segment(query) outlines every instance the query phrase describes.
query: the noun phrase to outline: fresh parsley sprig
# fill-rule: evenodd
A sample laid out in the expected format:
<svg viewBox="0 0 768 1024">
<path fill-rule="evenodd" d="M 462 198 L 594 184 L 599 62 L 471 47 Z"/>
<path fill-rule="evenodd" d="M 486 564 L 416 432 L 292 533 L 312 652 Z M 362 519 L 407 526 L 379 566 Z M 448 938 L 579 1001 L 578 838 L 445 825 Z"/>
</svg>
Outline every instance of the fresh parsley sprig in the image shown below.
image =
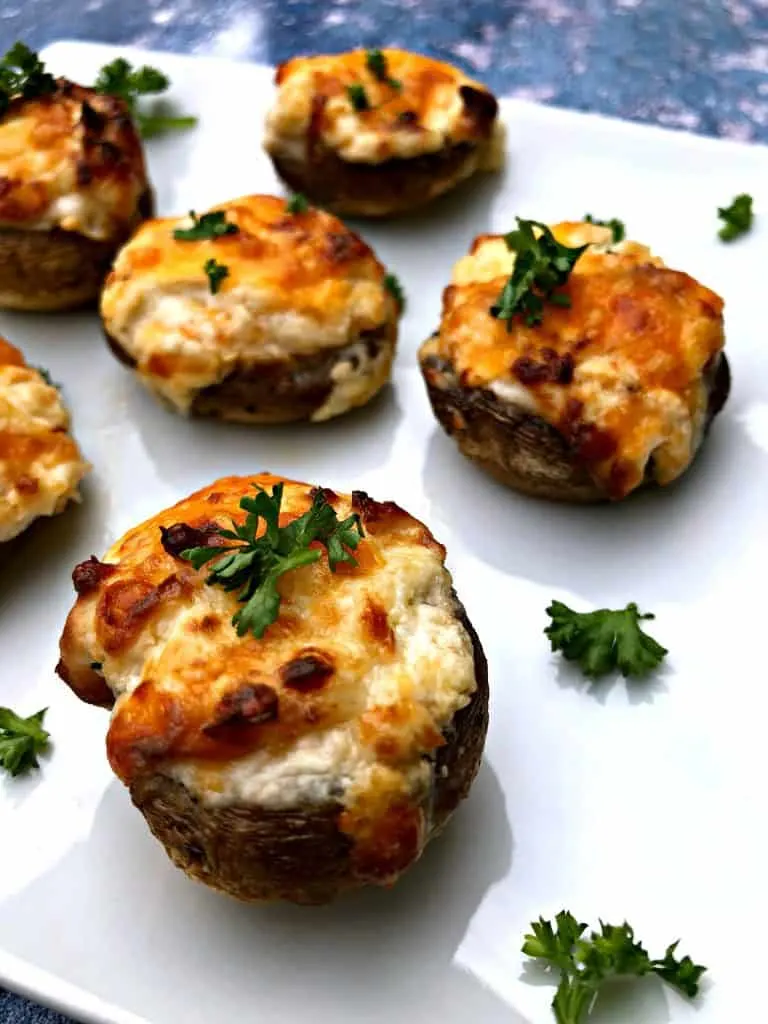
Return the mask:
<svg viewBox="0 0 768 1024">
<path fill-rule="evenodd" d="M 629 603 L 624 610 L 602 609 L 586 613 L 575 612 L 563 603 L 555 599 L 546 610 L 553 622 L 544 630 L 550 641 L 552 651 L 561 651 L 567 660 L 575 661 L 588 678 L 596 679 L 617 669 L 626 677 L 644 677 L 659 665 L 669 651 L 642 630 L 639 621 L 654 619 L 652 613 L 640 614 L 636 603 Z"/>
<path fill-rule="evenodd" d="M 4 115 L 14 97 L 28 99 L 51 94 L 56 90 L 56 79 L 45 70 L 45 65 L 39 58 L 38 54 L 18 40 L 0 60 L 0 117 Z"/>
<path fill-rule="evenodd" d="M 613 239 L 612 237 L 613 245 L 623 241 L 626 236 L 626 231 L 624 222 L 616 218 L 608 220 L 602 220 L 594 217 L 589 213 L 584 216 L 584 222 L 597 226 L 607 227 L 612 231 Z"/>
<path fill-rule="evenodd" d="M 404 311 L 406 303 L 405 293 L 401 283 L 396 275 L 392 273 L 388 273 L 384 275 L 383 283 L 384 287 L 394 298 L 400 313 Z"/>
<path fill-rule="evenodd" d="M 178 228 L 173 231 L 173 238 L 180 241 L 214 240 L 224 236 L 239 233 L 238 225 L 227 221 L 224 211 L 216 211 L 203 214 L 198 218 L 194 210 L 190 210 L 189 216 L 193 222 L 189 228 Z"/>
<path fill-rule="evenodd" d="M 557 1024 L 583 1024 L 605 982 L 616 977 L 655 975 L 689 998 L 695 997 L 699 990 L 699 982 L 706 968 L 696 964 L 687 955 L 678 961 L 676 956 L 677 942 L 670 945 L 662 959 L 651 959 L 642 945 L 635 941 L 633 929 L 626 923 L 616 926 L 600 922 L 600 930 L 584 935 L 587 925 L 576 920 L 570 912 L 564 910 L 556 915 L 554 926 L 542 917 L 531 924 L 532 932 L 526 935 L 522 950 L 524 954 L 541 962 L 561 975 L 552 1006 Z"/>
<path fill-rule="evenodd" d="M 346 86 L 346 90 L 349 101 L 355 110 L 359 112 L 363 112 L 370 109 L 370 103 L 367 94 L 363 85 L 357 83 Z"/>
<path fill-rule="evenodd" d="M 518 218 L 518 229 L 505 235 L 505 242 L 509 250 L 516 254 L 514 267 L 495 304 L 490 310 L 491 316 L 507 322 L 507 329 L 511 330 L 515 317 L 520 317 L 527 326 L 536 326 L 542 322 L 545 303 L 562 307 L 570 307 L 570 296 L 558 291 L 567 281 L 575 265 L 589 245 L 570 248 L 559 243 L 546 225 L 536 221 Z"/>
<path fill-rule="evenodd" d="M 257 494 L 241 498 L 240 508 L 248 514 L 243 524 L 232 524 L 232 530 L 218 529 L 218 535 L 233 543 L 220 547 L 201 546 L 185 550 L 179 555 L 198 569 L 210 564 L 210 572 L 205 582 L 235 593 L 243 606 L 236 612 L 232 621 L 240 637 L 250 632 L 259 639 L 278 616 L 281 600 L 277 585 L 278 579 L 287 572 L 317 562 L 321 556 L 317 543 L 326 549 L 330 569 L 334 572 L 340 563 L 358 564 L 349 549 L 356 549 L 363 532 L 359 516 L 354 514 L 341 522 L 321 491 L 315 495 L 311 508 L 300 517 L 283 526 L 278 525 L 283 493 L 283 483 L 274 485 L 271 494 L 255 485 Z M 264 525 L 264 534 L 256 537 L 261 521 Z"/>
<path fill-rule="evenodd" d="M 0 767 L 14 777 L 39 767 L 38 756 L 49 748 L 49 734 L 42 725 L 47 709 L 43 709 L 28 718 L 21 718 L 9 708 L 0 707 Z"/>
<path fill-rule="evenodd" d="M 718 209 L 718 218 L 724 222 L 718 233 L 719 238 L 725 242 L 730 242 L 749 232 L 752 227 L 754 219 L 752 195 L 747 194 L 740 194 L 734 198 L 730 206 Z"/>
<path fill-rule="evenodd" d="M 387 59 L 384 53 L 379 49 L 371 49 L 366 51 L 365 57 L 367 69 L 375 79 L 390 86 L 392 88 L 398 91 L 402 89 L 402 83 L 398 80 L 393 78 L 389 75 Z"/>
<path fill-rule="evenodd" d="M 213 294 L 217 294 L 224 279 L 229 276 L 230 272 L 228 266 L 220 263 L 214 258 L 210 258 L 205 261 L 203 268 L 208 278 L 210 291 Z"/>
<path fill-rule="evenodd" d="M 125 58 L 119 57 L 100 69 L 93 88 L 100 93 L 119 97 L 124 100 L 142 136 L 148 138 L 161 134 L 169 130 L 189 128 L 197 124 L 197 117 L 175 115 L 157 105 L 149 111 L 140 108 L 139 101 L 142 97 L 164 93 L 168 88 L 170 83 L 168 77 L 158 69 L 146 65 L 136 68 Z"/>
<path fill-rule="evenodd" d="M 293 216 L 300 215 L 308 212 L 310 205 L 306 197 L 300 193 L 294 193 L 286 203 L 286 212 Z"/>
</svg>

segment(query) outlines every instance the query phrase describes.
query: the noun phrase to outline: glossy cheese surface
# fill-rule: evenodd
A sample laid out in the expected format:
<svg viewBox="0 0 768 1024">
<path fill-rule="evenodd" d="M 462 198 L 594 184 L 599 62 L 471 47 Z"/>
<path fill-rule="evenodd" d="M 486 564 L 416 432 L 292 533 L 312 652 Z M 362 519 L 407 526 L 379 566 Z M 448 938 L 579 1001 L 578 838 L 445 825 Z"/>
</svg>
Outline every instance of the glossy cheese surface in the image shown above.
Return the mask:
<svg viewBox="0 0 768 1024">
<path fill-rule="evenodd" d="M 582 223 L 562 223 L 552 229 L 558 241 L 570 247 L 588 244 L 563 290 L 571 302 L 568 308 L 546 304 L 542 324 L 527 327 L 519 316 L 509 325 L 489 314 L 513 268 L 515 257 L 501 236 L 478 236 L 470 253 L 455 265 L 452 285 L 445 290 L 439 334 L 422 348 L 423 356 L 432 355 L 449 361 L 465 386 L 484 389 L 540 417 L 565 436 L 590 471 L 612 497 L 623 497 L 642 482 L 652 456 L 656 481 L 669 484 L 689 466 L 702 439 L 708 411 L 708 377 L 724 346 L 723 301 L 718 295 L 686 274 L 669 268 L 646 247 L 630 241 L 612 245 L 610 230 Z"/>
<path fill-rule="evenodd" d="M 53 94 L 29 100 L 15 99 L 0 121 L 0 227 L 42 231 L 57 228 L 101 241 L 123 238 L 138 220 L 140 202 L 148 187 L 142 145 L 123 101 L 60 79 Z"/>
<path fill-rule="evenodd" d="M 276 78 L 278 89 L 276 101 L 267 121 L 266 149 L 274 154 L 302 158 L 310 146 L 320 143 L 351 163 L 379 164 L 391 159 L 407 159 L 439 152 L 449 146 L 488 144 L 495 133 L 497 103 L 491 92 L 452 65 L 404 50 L 384 49 L 387 80 L 378 79 L 367 66 L 366 51 L 357 50 L 339 54 L 294 58 L 279 67 Z M 347 91 L 350 87 L 363 87 L 368 109 L 356 110 Z M 488 165 L 498 163 L 498 154 L 489 146 Z"/>
<path fill-rule="evenodd" d="M 114 707 L 107 749 L 115 773 L 128 784 L 145 772 L 162 772 L 183 782 L 199 799 L 212 804 L 251 804 L 274 809 L 317 806 L 339 801 L 349 830 L 368 820 L 380 805 L 401 801 L 420 807 L 433 781 L 431 756 L 445 741 L 444 731 L 476 691 L 472 642 L 462 623 L 442 549 L 425 526 L 391 503 L 377 503 L 360 492 L 349 496 L 323 492 L 341 519 L 357 511 L 365 534 L 356 552 L 358 567 L 343 565 L 332 574 L 326 558 L 281 576 L 278 585 L 282 600 L 279 616 L 262 637 L 238 636 L 230 621 L 239 604 L 231 593 L 205 583 L 206 574 L 163 549 L 160 529 L 180 522 L 203 530 L 244 518 L 238 502 L 257 484 L 269 491 L 280 477 L 223 478 L 128 532 L 103 557 L 78 567 L 74 577 L 79 596 L 62 635 L 60 673 L 83 700 Z M 285 481 L 281 526 L 303 514 L 311 505 L 315 489 L 306 484 Z"/>
<path fill-rule="evenodd" d="M 70 500 L 78 500 L 78 484 L 89 468 L 69 432 L 69 415 L 56 388 L 48 384 L 37 369 L 28 366 L 19 350 L 0 338 L 0 542 L 8 541 L 19 534 L 37 518 L 60 513 Z"/>
<path fill-rule="evenodd" d="M 183 241 L 174 238 L 174 229 L 190 227 L 189 217 L 157 219 L 144 223 L 118 255 L 102 295 L 101 310 L 107 332 L 120 344 L 144 382 L 181 412 L 188 412 L 198 391 L 220 382 L 235 370 L 343 348 L 398 321 L 397 304 L 384 285 L 385 270 L 370 248 L 334 216 L 314 208 L 300 214 L 291 214 L 282 198 L 260 195 L 233 200 L 216 207 L 238 231 L 211 240 Z M 229 270 L 215 295 L 211 290 L 204 266 L 212 258 Z"/>
</svg>

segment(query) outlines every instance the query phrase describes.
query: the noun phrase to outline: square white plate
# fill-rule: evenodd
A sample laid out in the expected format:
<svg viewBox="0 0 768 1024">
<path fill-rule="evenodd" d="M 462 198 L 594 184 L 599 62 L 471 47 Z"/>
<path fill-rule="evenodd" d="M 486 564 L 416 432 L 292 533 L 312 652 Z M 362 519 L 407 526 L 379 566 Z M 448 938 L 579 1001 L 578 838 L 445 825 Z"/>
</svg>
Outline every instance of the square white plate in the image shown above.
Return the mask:
<svg viewBox="0 0 768 1024">
<path fill-rule="evenodd" d="M 368 409 L 330 424 L 263 429 L 184 421 L 156 405 L 105 349 L 94 314 L 0 316 L 0 331 L 63 384 L 84 451 L 94 464 L 81 507 L 36 528 L 0 554 L 0 702 L 31 712 L 45 705 L 56 749 L 37 777 L 0 783 L 0 981 L 82 1018 L 100 1022 L 313 1024 L 549 1023 L 552 987 L 524 968 L 519 946 L 530 919 L 568 907 L 582 920 L 630 921 L 654 956 L 674 939 L 711 973 L 696 1008 L 649 980 L 607 1003 L 594 1020 L 652 1023 L 755 1021 L 746 961 L 763 943 L 768 852 L 764 820 L 766 764 L 762 593 L 768 573 L 768 353 L 764 323 L 768 151 L 507 101 L 509 164 L 504 177 L 488 177 L 409 221 L 360 228 L 407 287 L 408 303 L 392 390 Z M 266 470 L 396 500 L 427 521 L 447 546 L 455 581 L 485 645 L 491 667 L 492 717 L 486 760 L 471 797 L 446 834 L 394 890 L 362 893 L 327 909 L 246 907 L 207 891 L 174 870 L 108 769 L 102 748 L 107 715 L 80 704 L 54 676 L 58 635 L 72 599 L 70 568 L 131 525 L 222 474 Z M 432 420 L 415 359 L 416 346 L 434 328 L 451 266 L 477 232 L 508 230 L 516 213 L 547 221 L 578 218 L 586 212 L 626 220 L 629 233 L 725 295 L 734 391 L 699 461 L 680 485 L 615 506 L 583 509 L 538 503 L 503 490 L 460 457 Z M 272 79 L 267 67 L 127 51 L 168 71 L 180 109 L 200 115 L 200 128 L 149 144 L 149 161 L 162 213 L 179 213 L 244 193 L 279 188 L 259 142 Z M 653 683 L 589 688 L 547 651 L 545 607 L 554 596 L 583 609 L 635 602 L 658 615 L 652 631 L 670 650 L 667 667 Z M 44 54 L 54 70 L 86 83 L 117 51 L 105 46 L 59 43 Z M 756 195 L 757 227 L 747 239 L 729 247 L 717 242 L 715 210 L 743 190 Z"/>
</svg>

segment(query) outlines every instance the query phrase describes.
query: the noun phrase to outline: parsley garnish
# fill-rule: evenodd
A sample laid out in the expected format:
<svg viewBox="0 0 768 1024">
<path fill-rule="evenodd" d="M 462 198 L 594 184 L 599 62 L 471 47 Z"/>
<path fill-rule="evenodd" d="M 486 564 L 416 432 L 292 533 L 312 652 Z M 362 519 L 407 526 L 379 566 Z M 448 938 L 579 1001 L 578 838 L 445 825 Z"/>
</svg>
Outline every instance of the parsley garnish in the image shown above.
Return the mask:
<svg viewBox="0 0 768 1024">
<path fill-rule="evenodd" d="M 384 277 L 383 282 L 385 289 L 392 295 L 396 302 L 400 312 L 403 312 L 406 302 L 404 290 L 397 276 L 391 273 L 387 273 Z"/>
<path fill-rule="evenodd" d="M 13 776 L 18 776 L 38 767 L 38 755 L 44 752 L 49 746 L 49 733 L 41 726 L 47 709 L 43 709 L 28 718 L 21 718 L 8 708 L 0 707 L 0 767 Z"/>
<path fill-rule="evenodd" d="M 389 76 L 386 55 L 379 49 L 372 49 L 366 51 L 365 59 L 367 68 L 374 78 L 383 83 L 387 84 L 392 88 L 398 90 L 402 89 L 402 82 Z"/>
<path fill-rule="evenodd" d="M 209 280 L 210 293 L 217 294 L 224 279 L 229 276 L 230 272 L 227 266 L 219 263 L 215 258 L 210 258 L 206 260 L 203 268 Z"/>
<path fill-rule="evenodd" d="M 544 631 L 550 640 L 552 651 L 561 651 L 567 660 L 576 661 L 584 674 L 592 680 L 618 669 L 625 678 L 645 676 L 659 665 L 668 651 L 642 630 L 640 621 L 654 618 L 653 614 L 640 614 L 636 604 L 630 602 L 624 610 L 602 609 L 587 613 L 575 612 L 556 599 L 546 610 L 553 622 Z"/>
<path fill-rule="evenodd" d="M 310 204 L 305 196 L 300 193 L 295 193 L 286 203 L 286 211 L 292 215 L 298 215 L 306 213 L 309 209 Z"/>
<path fill-rule="evenodd" d="M 157 69 L 149 66 L 134 67 L 126 58 L 119 57 L 99 70 L 93 89 L 101 93 L 119 97 L 124 100 L 142 136 L 148 138 L 172 129 L 181 129 L 195 126 L 198 118 L 191 116 L 175 116 L 157 106 L 150 111 L 144 111 L 139 108 L 139 97 L 165 92 L 169 86 L 169 80 L 165 74 Z"/>
<path fill-rule="evenodd" d="M 607 227 L 611 229 L 613 237 L 613 244 L 616 244 L 624 240 L 626 233 L 624 222 L 616 218 L 608 220 L 603 220 L 595 218 L 590 214 L 584 216 L 584 222 L 597 226 Z"/>
<path fill-rule="evenodd" d="M 61 391 L 61 385 L 57 382 L 53 380 L 48 370 L 41 366 L 34 366 L 33 369 L 35 369 L 47 385 Z"/>
<path fill-rule="evenodd" d="M 604 983 L 611 978 L 654 974 L 691 999 L 698 994 L 700 978 L 707 968 L 694 964 L 688 955 L 678 960 L 675 955 L 678 942 L 671 944 L 662 959 L 651 959 L 641 944 L 635 942 L 633 930 L 626 922 L 620 927 L 600 922 L 600 931 L 584 936 L 587 925 L 579 922 L 567 910 L 556 914 L 555 925 L 542 918 L 531 924 L 532 933 L 526 934 L 522 952 L 560 973 L 560 981 L 552 1005 L 557 1024 L 583 1024 Z"/>
<path fill-rule="evenodd" d="M 223 211 L 217 211 L 203 214 L 198 218 L 192 209 L 189 214 L 193 222 L 192 226 L 188 228 L 178 228 L 174 230 L 173 235 L 174 239 L 182 241 L 214 240 L 227 235 L 238 233 L 239 229 L 237 225 L 227 221 Z"/>
<path fill-rule="evenodd" d="M 0 116 L 4 115 L 12 99 L 17 96 L 26 99 L 51 94 L 56 90 L 56 80 L 51 74 L 45 71 L 45 66 L 36 53 L 21 42 L 16 42 L 5 54 L 0 61 Z"/>
<path fill-rule="evenodd" d="M 360 84 L 352 84 L 347 86 L 346 90 L 349 100 L 356 111 L 361 112 L 366 111 L 370 109 L 370 104 L 364 87 Z"/>
<path fill-rule="evenodd" d="M 730 206 L 723 208 L 718 208 L 718 217 L 724 222 L 718 233 L 720 239 L 725 242 L 731 242 L 751 230 L 754 218 L 752 197 L 746 193 L 736 196 Z"/>
<path fill-rule="evenodd" d="M 235 591 L 242 606 L 231 619 L 240 637 L 251 631 L 258 639 L 278 617 L 281 600 L 276 581 L 285 573 L 316 562 L 322 557 L 317 543 L 325 547 L 331 572 L 341 563 L 358 564 L 348 549 L 356 549 L 363 532 L 359 516 L 354 514 L 341 522 L 321 491 L 316 493 L 312 506 L 306 513 L 284 526 L 278 525 L 284 487 L 282 483 L 273 486 L 271 495 L 255 484 L 256 495 L 242 497 L 239 507 L 248 514 L 242 526 L 232 522 L 232 530 L 218 529 L 218 535 L 236 543 L 220 547 L 201 546 L 184 550 L 179 557 L 191 562 L 196 570 L 213 561 L 206 583 L 220 586 L 227 591 Z M 265 532 L 257 538 L 260 519 L 264 522 Z"/>
<path fill-rule="evenodd" d="M 507 329 L 511 331 L 513 319 L 519 315 L 527 326 L 536 326 L 542 322 L 545 301 L 561 307 L 570 307 L 570 297 L 555 290 L 566 283 L 576 263 L 588 246 L 570 248 L 559 243 L 547 226 L 539 222 L 518 218 L 518 229 L 504 236 L 508 249 L 517 254 L 513 270 L 496 303 L 490 310 L 491 315 L 507 322 Z M 536 237 L 535 228 L 541 232 Z"/>
</svg>

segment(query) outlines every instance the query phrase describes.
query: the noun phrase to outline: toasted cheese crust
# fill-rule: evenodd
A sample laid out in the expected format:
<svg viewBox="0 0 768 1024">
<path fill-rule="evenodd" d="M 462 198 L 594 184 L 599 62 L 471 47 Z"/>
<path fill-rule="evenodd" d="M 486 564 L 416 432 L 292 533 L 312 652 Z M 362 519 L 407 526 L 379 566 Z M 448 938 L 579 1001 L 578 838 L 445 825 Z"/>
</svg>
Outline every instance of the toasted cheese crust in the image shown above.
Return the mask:
<svg viewBox="0 0 768 1024">
<path fill-rule="evenodd" d="M 204 530 L 244 519 L 238 503 L 254 484 L 269 490 L 281 477 L 223 478 L 126 533 L 99 561 L 84 562 L 73 574 L 79 597 L 67 620 L 61 642 L 60 674 L 83 700 L 114 707 L 107 743 L 112 769 L 129 786 L 145 773 L 159 772 L 184 783 L 198 799 L 210 804 L 244 804 L 276 809 L 341 804 L 340 827 L 363 842 L 374 841 L 372 820 L 394 803 L 420 808 L 430 790 L 433 756 L 455 714 L 469 702 L 477 687 L 472 649 L 444 562 L 445 552 L 425 526 L 391 503 L 379 504 L 360 492 L 350 496 L 323 492 L 341 519 L 356 510 L 366 535 L 356 552 L 358 567 L 342 565 L 332 574 L 326 558 L 280 577 L 281 609 L 277 620 L 259 641 L 250 634 L 239 639 L 230 621 L 238 605 L 232 594 L 205 584 L 206 574 L 164 550 L 160 528 L 182 523 Z M 316 489 L 285 480 L 281 526 L 303 514 L 310 506 Z"/>
<path fill-rule="evenodd" d="M 188 217 L 147 221 L 120 252 L 102 293 L 101 310 L 106 330 L 129 358 L 142 382 L 182 413 L 189 413 L 198 392 L 221 382 L 238 370 L 264 367 L 319 353 L 340 351 L 372 334 L 396 334 L 398 306 L 384 284 L 385 270 L 368 246 L 336 218 L 313 207 L 303 214 L 289 214 L 284 199 L 260 195 L 241 198 L 216 206 L 239 231 L 210 240 L 181 241 L 174 238 L 174 230 L 191 226 Z M 203 267 L 210 258 L 227 267 L 229 272 L 213 295 Z M 380 386 L 389 371 L 391 350 L 385 364 L 369 365 L 369 375 Z M 319 420 L 338 411 L 338 400 L 313 417 Z"/>
<path fill-rule="evenodd" d="M 140 200 L 147 193 L 148 184 L 141 142 L 124 102 L 59 78 L 55 93 L 35 99 L 14 99 L 0 122 L 0 227 L 43 231 L 57 228 L 99 241 L 125 238 L 139 219 Z"/>
<path fill-rule="evenodd" d="M 39 371 L 27 365 L 20 351 L 0 337 L 0 542 L 8 541 L 22 532 L 37 518 L 60 513 L 70 500 L 79 500 L 78 484 L 89 468 L 69 432 L 69 415 L 56 388 L 46 383 Z"/>
<path fill-rule="evenodd" d="M 652 457 L 656 482 L 667 485 L 690 465 L 703 436 L 708 410 L 708 378 L 724 346 L 723 301 L 719 296 L 684 273 L 669 269 L 644 246 L 630 241 L 612 245 L 609 229 L 582 223 L 562 223 L 551 228 L 558 241 L 569 246 L 591 245 L 578 261 L 565 288 L 571 307 L 546 306 L 542 324 L 530 328 L 518 317 L 510 326 L 489 314 L 513 268 L 515 255 L 507 249 L 503 236 L 480 236 L 454 270 L 453 283 L 445 290 L 439 334 L 422 346 L 422 360 L 431 356 L 449 361 L 465 387 L 482 388 L 540 417 L 562 434 L 602 489 L 613 498 L 623 497 L 642 483 Z"/>
<path fill-rule="evenodd" d="M 273 155 L 296 159 L 307 157 L 310 149 L 318 143 L 349 163 L 380 164 L 392 159 L 411 159 L 461 145 L 488 147 L 488 165 L 495 166 L 499 159 L 497 148 L 490 145 L 495 133 L 497 103 L 490 91 L 449 64 L 399 49 L 384 49 L 388 78 L 399 83 L 399 87 L 376 78 L 366 66 L 366 50 L 357 50 L 339 54 L 295 58 L 281 65 L 276 73 L 277 99 L 267 119 L 266 148 Z M 349 86 L 362 86 L 368 99 L 369 109 L 356 111 L 347 92 Z"/>
</svg>

